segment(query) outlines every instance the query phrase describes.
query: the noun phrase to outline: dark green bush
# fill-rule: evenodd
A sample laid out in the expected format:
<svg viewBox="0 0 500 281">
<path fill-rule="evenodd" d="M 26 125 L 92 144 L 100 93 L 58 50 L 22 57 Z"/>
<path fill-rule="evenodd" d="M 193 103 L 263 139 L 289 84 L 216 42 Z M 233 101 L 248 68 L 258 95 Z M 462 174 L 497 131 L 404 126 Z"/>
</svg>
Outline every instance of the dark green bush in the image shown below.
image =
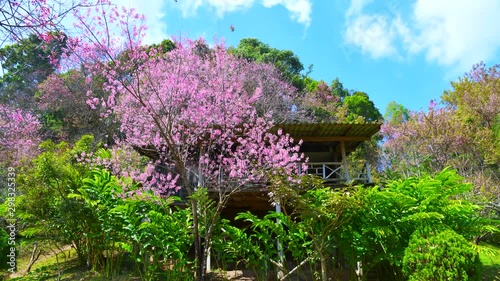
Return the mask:
<svg viewBox="0 0 500 281">
<path fill-rule="evenodd" d="M 405 251 L 403 262 L 403 271 L 410 281 L 424 280 L 429 281 L 437 281 L 444 280 L 451 281 L 478 280 L 481 266 L 478 253 L 474 246 L 463 237 L 452 230 L 447 228 L 439 229 L 431 229 L 431 227 L 422 227 L 414 232 Z"/>
<path fill-rule="evenodd" d="M 0 228 L 0 253 L 3 253 L 0 257 L 0 269 L 8 269 L 9 265 L 7 264 L 8 260 L 7 253 L 9 253 L 9 249 L 10 247 L 8 244 L 8 238 L 9 236 L 7 232 L 1 227 Z"/>
</svg>

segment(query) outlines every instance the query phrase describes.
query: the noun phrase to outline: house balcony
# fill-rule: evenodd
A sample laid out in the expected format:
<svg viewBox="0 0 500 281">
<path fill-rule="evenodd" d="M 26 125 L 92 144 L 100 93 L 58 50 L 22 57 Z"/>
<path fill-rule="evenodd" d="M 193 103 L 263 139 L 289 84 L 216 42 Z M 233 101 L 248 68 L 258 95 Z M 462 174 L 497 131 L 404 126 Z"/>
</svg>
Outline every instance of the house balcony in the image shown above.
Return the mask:
<svg viewBox="0 0 500 281">
<path fill-rule="evenodd" d="M 325 180 L 325 184 L 334 186 L 337 185 L 364 184 L 372 184 L 373 182 L 371 176 L 369 164 L 363 160 L 352 162 L 311 162 L 307 163 L 307 169 L 304 173 L 308 174 L 315 175 Z"/>
<path fill-rule="evenodd" d="M 323 183 L 325 187 L 340 188 L 352 185 L 362 184 L 369 186 L 373 184 L 370 172 L 370 167 L 367 161 L 361 160 L 360 161 L 334 162 L 310 162 L 306 163 L 307 171 L 301 171 L 306 174 L 315 175 L 323 179 Z M 227 218 L 233 218 L 235 214 L 246 211 L 250 211 L 255 214 L 264 216 L 270 210 L 274 209 L 269 200 L 268 193 L 266 189 L 266 183 L 249 184 L 238 192 L 233 194 L 225 207 L 223 215 Z"/>
</svg>

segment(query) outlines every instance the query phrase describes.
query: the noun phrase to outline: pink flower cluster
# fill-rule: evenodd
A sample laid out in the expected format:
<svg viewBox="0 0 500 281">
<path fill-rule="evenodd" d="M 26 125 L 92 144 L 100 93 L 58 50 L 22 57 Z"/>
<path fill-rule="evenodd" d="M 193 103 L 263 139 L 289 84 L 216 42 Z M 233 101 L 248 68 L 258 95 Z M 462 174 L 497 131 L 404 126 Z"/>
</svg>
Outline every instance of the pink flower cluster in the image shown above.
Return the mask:
<svg viewBox="0 0 500 281">
<path fill-rule="evenodd" d="M 5 159 L 2 159 L 3 164 L 9 162 L 15 165 L 24 159 L 36 156 L 41 138 L 39 132 L 41 125 L 36 116 L 28 112 L 0 104 L 0 150 Z"/>
</svg>

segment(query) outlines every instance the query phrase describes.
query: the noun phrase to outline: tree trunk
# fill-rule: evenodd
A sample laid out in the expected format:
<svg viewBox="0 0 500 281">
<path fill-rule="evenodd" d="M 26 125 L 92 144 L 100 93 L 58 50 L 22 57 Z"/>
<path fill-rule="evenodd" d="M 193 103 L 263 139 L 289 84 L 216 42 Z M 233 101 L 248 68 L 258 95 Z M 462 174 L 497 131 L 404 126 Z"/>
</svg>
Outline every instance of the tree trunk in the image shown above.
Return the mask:
<svg viewBox="0 0 500 281">
<path fill-rule="evenodd" d="M 328 276 L 327 272 L 328 264 L 327 257 L 324 253 L 320 253 L 321 265 L 321 276 L 322 276 L 321 280 L 324 281 L 328 281 Z"/>
<path fill-rule="evenodd" d="M 356 265 L 356 271 L 357 279 L 360 281 L 363 279 L 363 266 L 362 261 L 358 261 Z"/>
<path fill-rule="evenodd" d="M 30 261 L 26 270 L 25 273 L 29 273 L 33 265 L 39 258 L 41 254 L 41 250 L 38 249 L 37 242 L 35 242 L 34 245 L 31 256 Z"/>
<path fill-rule="evenodd" d="M 203 251 L 201 248 L 201 239 L 199 233 L 198 213 L 198 209 L 196 200 L 191 199 L 191 203 L 193 218 L 193 227 L 194 245 L 195 249 L 196 267 L 196 279 L 199 281 L 203 281 L 205 276 L 203 268 L 204 261 L 203 260 L 203 255 L 204 257 Z"/>
</svg>

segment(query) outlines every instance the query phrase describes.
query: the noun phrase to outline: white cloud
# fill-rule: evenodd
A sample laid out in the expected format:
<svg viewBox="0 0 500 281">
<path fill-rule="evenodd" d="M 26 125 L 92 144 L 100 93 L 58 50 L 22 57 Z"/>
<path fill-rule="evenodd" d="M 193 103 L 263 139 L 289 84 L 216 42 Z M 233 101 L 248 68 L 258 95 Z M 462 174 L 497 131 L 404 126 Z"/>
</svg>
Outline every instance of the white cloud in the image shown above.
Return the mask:
<svg viewBox="0 0 500 281">
<path fill-rule="evenodd" d="M 184 17 L 194 16 L 199 8 L 204 5 L 215 10 L 217 15 L 221 17 L 226 13 L 232 12 L 250 7 L 254 4 L 254 0 L 181 0 L 174 4 L 180 8 Z"/>
<path fill-rule="evenodd" d="M 200 7 L 204 6 L 214 10 L 218 17 L 222 17 L 224 14 L 250 8 L 255 4 L 256 0 L 180 0 L 174 5 L 180 8 L 184 17 L 194 16 Z M 289 11 L 291 18 L 295 21 L 308 27 L 311 21 L 311 17 L 312 7 L 311 0 L 260 0 L 261 4 L 266 8 L 270 8 L 276 5 L 280 5 Z"/>
<path fill-rule="evenodd" d="M 164 19 L 165 14 L 162 12 L 166 1 L 172 1 L 170 0 L 149 0 L 145 5 L 145 1 L 127 0 L 114 0 L 113 3 L 119 6 L 123 6 L 127 8 L 135 8 L 140 14 L 144 14 L 146 16 L 146 20 L 145 24 L 148 28 L 147 33 L 145 40 L 144 40 L 146 44 L 157 43 L 169 37 L 167 33 L 167 26 Z"/>
<path fill-rule="evenodd" d="M 362 53 L 367 54 L 374 58 L 408 55 L 424 54 L 427 60 L 445 66 L 469 69 L 473 63 L 492 58 L 500 48 L 500 34 L 496 30 L 500 23 L 500 18 L 497 13 L 500 9 L 500 1 L 492 0 L 483 0 L 479 2 L 464 0 L 443 0 L 439 1 L 429 0 L 415 0 L 409 17 L 403 18 L 402 13 L 398 10 L 388 6 L 374 13 L 363 12 L 371 0 L 352 0 L 350 6 L 346 12 L 346 27 L 344 35 L 345 42 L 360 49 Z"/>
<path fill-rule="evenodd" d="M 263 0 L 263 6 L 269 8 L 270 8 L 276 5 L 283 5 L 291 14 L 291 18 L 301 24 L 303 24 L 307 27 L 310 25 L 311 19 L 312 3 L 308 0 Z"/>
<path fill-rule="evenodd" d="M 350 16 L 361 14 L 363 8 L 373 0 L 351 0 L 351 4 L 346 13 L 346 17 L 352 17 Z"/>
<path fill-rule="evenodd" d="M 348 44 L 360 49 L 362 54 L 367 54 L 374 58 L 391 57 L 397 57 L 399 56 L 396 48 L 393 43 L 397 35 L 397 30 L 393 25 L 393 20 L 389 15 L 380 13 L 364 13 L 363 10 L 372 0 L 352 0 L 351 4 L 346 13 L 346 29 L 344 35 L 344 41 Z"/>
<path fill-rule="evenodd" d="M 458 66 L 470 68 L 473 63 L 491 58 L 500 47 L 500 34 L 497 30 L 500 25 L 500 18 L 498 14 L 500 10 L 500 2 L 495 0 L 469 1 L 463 0 L 459 1 L 447 0 L 436 1 L 428 0 L 420 0 L 415 4 L 414 11 L 414 23 L 417 31 L 417 35 L 415 39 L 421 46 L 428 60 L 437 62 L 442 65 L 453 65 L 458 64 Z"/>
<path fill-rule="evenodd" d="M 397 55 L 397 51 L 393 43 L 395 35 L 391 28 L 391 24 L 385 16 L 371 15 L 364 15 L 364 14 L 354 18 L 349 24 L 345 33 L 345 38 L 346 43 L 353 45 L 361 49 L 362 54 L 369 54 L 372 58 L 388 57 Z"/>
</svg>

